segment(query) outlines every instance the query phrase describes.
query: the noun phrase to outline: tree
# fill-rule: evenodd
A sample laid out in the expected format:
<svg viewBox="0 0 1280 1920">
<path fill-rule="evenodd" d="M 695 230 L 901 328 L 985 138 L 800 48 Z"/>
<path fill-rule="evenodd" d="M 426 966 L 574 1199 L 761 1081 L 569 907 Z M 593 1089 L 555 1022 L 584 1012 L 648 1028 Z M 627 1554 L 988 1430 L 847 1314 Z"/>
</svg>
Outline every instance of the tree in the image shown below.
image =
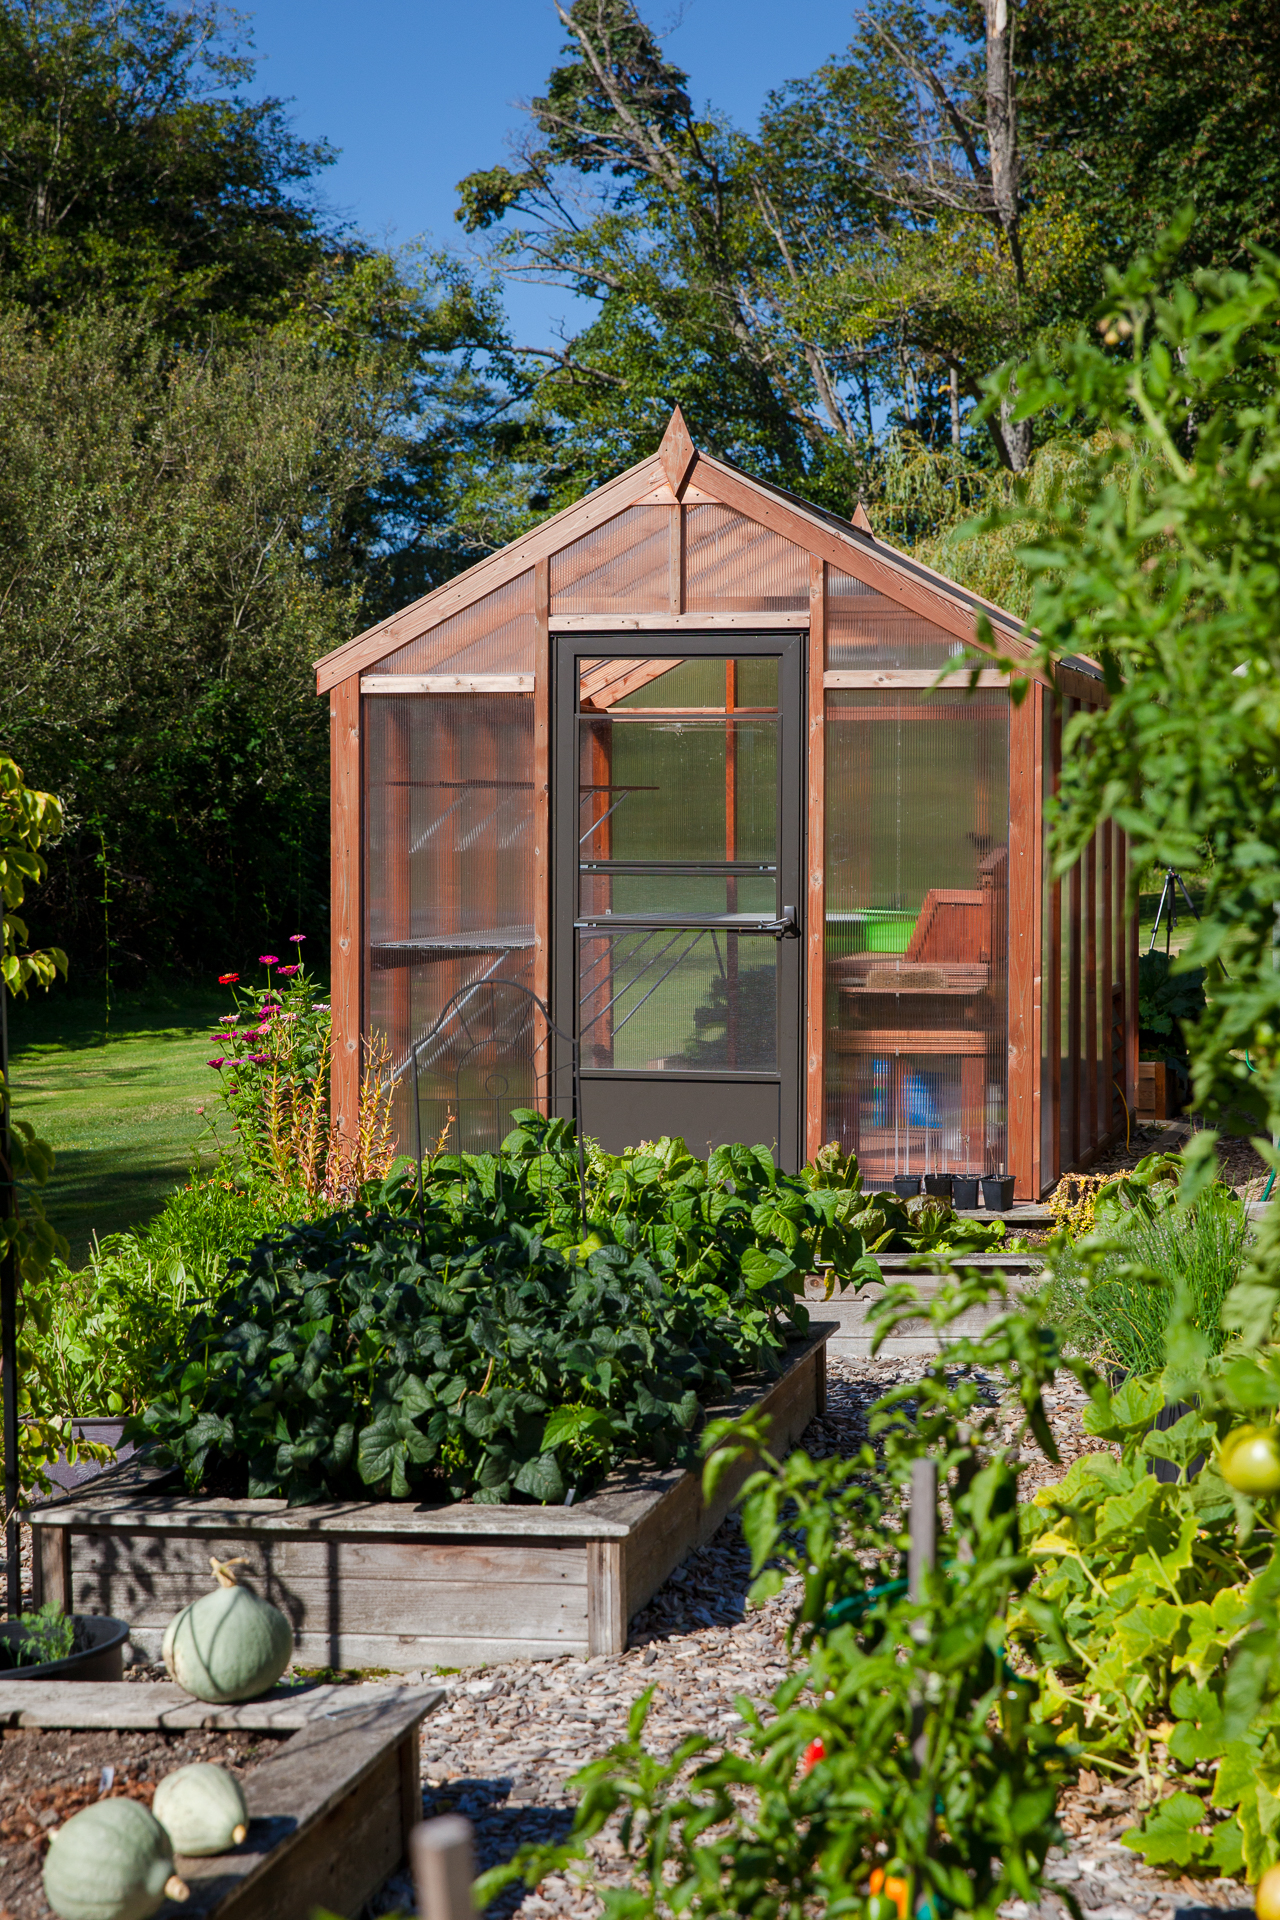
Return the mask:
<svg viewBox="0 0 1280 1920">
<path fill-rule="evenodd" d="M 405 398 L 380 361 L 328 358 L 278 333 L 247 344 L 182 353 L 166 347 L 134 319 L 87 313 L 68 320 L 54 342 L 13 313 L 0 318 L 0 732 L 38 782 L 60 792 L 69 825 L 56 875 L 42 893 L 35 918 L 59 925 L 64 943 L 100 967 L 105 958 L 102 900 L 107 891 L 115 965 L 136 973 L 169 963 L 209 967 L 235 940 L 258 937 L 300 913 L 318 933 L 326 895 L 327 729 L 310 662 L 360 625 L 364 569 L 350 533 L 392 449 Z"/>
<path fill-rule="evenodd" d="M 1039 191 L 1066 195 L 1102 235 L 1107 257 L 1118 266 L 1152 247 L 1186 204 L 1196 210 L 1179 255 L 1181 267 L 1248 268 L 1250 245 L 1280 249 L 1280 177 L 1273 159 L 1277 69 L 1280 64 L 1280 9 L 1275 0 L 1199 0 L 1194 7 L 1149 0 L 1033 0 L 1022 17 L 1022 118 Z"/>
<path fill-rule="evenodd" d="M 317 214 L 311 191 L 316 174 L 335 157 L 326 143 L 302 143 L 289 129 L 280 100 L 245 101 L 237 91 L 252 74 L 252 61 L 224 31 L 224 13 L 208 0 L 172 11 L 158 0 L 4 0 L 0 7 L 0 296 L 30 309 L 47 322 L 88 295 L 138 308 L 165 330 L 183 337 L 215 315 L 251 323 L 280 317 L 297 286 L 336 242 Z"/>
<path fill-rule="evenodd" d="M 1209 189 L 1195 243 L 1223 262 L 1245 237 L 1272 231 L 1277 186 L 1265 128 L 1271 93 L 1270 23 L 1251 47 L 1249 14 L 1226 0 L 1187 13 L 1144 2 L 1113 8 L 1070 0 L 874 0 L 858 12 L 851 44 L 808 77 L 778 89 L 751 136 L 692 104 L 686 76 L 668 60 L 631 0 L 575 0 L 559 9 L 568 39 L 513 163 L 463 180 L 460 216 L 471 230 L 500 229 L 492 255 L 500 270 L 561 285 L 596 302 L 597 315 L 559 350 L 543 350 L 532 410 L 545 431 L 549 502 L 558 506 L 648 445 L 677 399 L 700 443 L 846 512 L 855 493 L 879 504 L 886 437 L 942 454 L 944 468 L 961 456 L 950 493 L 963 518 L 965 468 L 1027 469 L 1034 427 L 1011 391 L 1001 409 L 977 411 L 985 379 L 1041 342 L 1062 341 L 1099 298 L 1102 262 L 1150 236 L 1148 188 L 1157 177 L 1176 177 L 1179 205 L 1191 173 Z M 1202 113 L 1228 141 L 1229 157 L 1215 158 L 1196 124 Z"/>
<path fill-rule="evenodd" d="M 1274 965 L 1280 862 L 1280 258 L 1262 255 L 1251 273 L 1207 273 L 1168 287 L 1169 269 L 1195 216 L 1189 214 L 1159 252 L 1110 277 L 1104 337 L 1082 329 L 1062 351 L 1037 350 L 1017 372 L 1018 409 L 1030 417 L 1075 418 L 1089 437 L 1059 488 L 1011 508 L 1026 528 L 1020 556 L 1033 581 L 1029 618 L 1041 665 L 1079 652 L 1099 661 L 1111 704 L 1072 718 L 1064 733 L 1061 804 L 1053 835 L 1059 872 L 1071 864 L 1099 821 L 1113 818 L 1129 837 L 1135 872 L 1154 864 L 1207 872 L 1203 914 L 1178 964 L 1209 969 L 1210 1006 L 1189 1032 L 1196 1106 L 1232 1128 L 1244 1121 L 1280 1133 L 1280 973 Z M 1011 398 L 1007 375 L 993 384 L 992 407 Z"/>
</svg>

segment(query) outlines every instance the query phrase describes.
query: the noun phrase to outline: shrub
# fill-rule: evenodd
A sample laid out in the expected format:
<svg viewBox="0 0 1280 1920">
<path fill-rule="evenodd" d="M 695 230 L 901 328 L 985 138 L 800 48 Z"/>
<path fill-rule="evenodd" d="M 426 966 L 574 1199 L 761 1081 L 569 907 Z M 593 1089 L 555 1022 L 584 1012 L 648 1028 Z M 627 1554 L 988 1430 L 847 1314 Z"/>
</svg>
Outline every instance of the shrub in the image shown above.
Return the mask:
<svg viewBox="0 0 1280 1920">
<path fill-rule="evenodd" d="M 247 1253 L 262 1235 L 296 1220 L 301 1206 L 297 1193 L 283 1193 L 271 1183 L 237 1178 L 223 1169 L 173 1192 L 155 1218 L 137 1230 L 95 1240 L 87 1266 L 76 1273 L 56 1261 L 40 1294 L 41 1314 L 27 1321 L 22 1340 L 23 1363 L 38 1372 L 46 1398 L 61 1416 L 100 1417 L 139 1412 L 153 1393 L 158 1376 L 180 1349 L 196 1312 L 213 1304 L 230 1283 L 228 1261 Z"/>
</svg>

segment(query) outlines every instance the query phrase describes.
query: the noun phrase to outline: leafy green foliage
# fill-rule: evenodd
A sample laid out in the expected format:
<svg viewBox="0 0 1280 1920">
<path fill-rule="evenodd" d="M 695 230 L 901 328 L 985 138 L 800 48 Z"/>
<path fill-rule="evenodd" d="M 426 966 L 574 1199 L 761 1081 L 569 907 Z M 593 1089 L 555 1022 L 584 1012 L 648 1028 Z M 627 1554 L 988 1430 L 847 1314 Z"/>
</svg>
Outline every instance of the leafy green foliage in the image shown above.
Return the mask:
<svg viewBox="0 0 1280 1920">
<path fill-rule="evenodd" d="M 14 1649 L 13 1665 L 37 1665 L 68 1658 L 74 1649 L 75 1633 L 74 1621 L 55 1603 L 50 1601 L 22 1616 L 23 1632 Z"/>
<path fill-rule="evenodd" d="M 1231 1188 L 1215 1183 L 1203 1189 L 1189 1206 L 1181 1203 L 1178 1189 L 1186 1165 L 1180 1156 L 1152 1155 L 1099 1189 L 1094 1204 L 1094 1230 L 1074 1243 L 1064 1237 L 1055 1241 L 1049 1253 L 1050 1309 L 1068 1342 L 1097 1362 L 1138 1374 L 1157 1373 L 1166 1365 L 1166 1338 L 1175 1307 L 1182 1322 L 1196 1329 L 1212 1354 L 1222 1351 L 1229 1337 L 1223 1325 L 1223 1309 L 1249 1258 L 1250 1224 L 1243 1204 Z"/>
<path fill-rule="evenodd" d="M 44 1401 L 57 1416 L 104 1417 L 140 1412 L 150 1397 L 158 1376 L 180 1350 L 196 1313 L 211 1306 L 229 1286 L 228 1261 L 247 1254 L 261 1236 L 298 1221 L 301 1203 L 297 1190 L 283 1192 L 273 1182 L 249 1180 L 224 1168 L 176 1190 L 145 1227 L 95 1240 L 86 1267 L 75 1273 L 57 1258 L 39 1285 L 28 1289 L 30 1313 L 20 1341 L 21 1365 L 39 1377 Z"/>
<path fill-rule="evenodd" d="M 1184 1066 L 1189 1055 L 1183 1023 L 1197 1021 L 1205 1006 L 1205 969 L 1175 970 L 1170 957 L 1156 950 L 1140 955 L 1138 969 L 1139 1013 L 1139 1043 L 1144 1057 L 1160 1057 L 1173 1066 Z"/>
<path fill-rule="evenodd" d="M 1104 340 L 1081 334 L 1058 351 L 1037 350 L 1016 375 L 1021 409 L 1077 423 L 1092 436 L 1080 461 L 1052 501 L 1023 503 L 1024 559 L 1035 581 L 1030 617 L 1042 665 L 1081 652 L 1103 665 L 1110 704 L 1073 717 L 1065 730 L 1061 805 L 1055 827 L 1056 861 L 1065 870 L 1103 817 L 1115 820 L 1130 838 L 1134 867 L 1205 871 L 1204 904 L 1175 970 L 1214 969 L 1213 998 L 1186 1030 L 1198 1110 L 1280 1128 L 1280 975 L 1271 964 L 1275 901 L 1280 895 L 1280 736 L 1276 689 L 1280 521 L 1272 478 L 1280 458 L 1280 388 L 1275 320 L 1280 308 L 1280 265 L 1266 258 L 1247 274 L 1211 274 L 1166 290 L 1171 258 L 1192 224 L 1190 213 L 1156 255 L 1109 279 Z"/>
<path fill-rule="evenodd" d="M 1276 1303 L 1272 1257 L 1264 1245 L 1247 1251 L 1242 1273 L 1221 1309 L 1221 1320 L 1237 1337 L 1224 1346 L 1220 1329 L 1200 1324 L 1192 1272 L 1146 1276 L 1169 1296 L 1162 1372 L 1131 1376 L 1117 1392 L 1096 1391 L 1085 1428 L 1113 1450 L 1079 1458 L 1059 1484 L 1041 1489 L 1024 1513 L 1024 1543 L 1042 1569 L 1010 1621 L 1012 1638 L 1042 1671 L 1037 1716 L 1102 1769 L 1141 1772 L 1152 1804 L 1142 1825 L 1124 1838 L 1154 1863 L 1257 1877 L 1280 1858 L 1280 1641 L 1275 1602 L 1280 1590 L 1280 1507 L 1234 1485 L 1233 1445 L 1256 1428 L 1272 1434 L 1280 1411 L 1280 1350 L 1271 1339 Z M 1174 1183 L 1194 1188 L 1198 1170 L 1165 1163 L 1135 1193 L 1176 1232 L 1188 1233 L 1187 1206 L 1222 1206 L 1211 1185 L 1188 1202 L 1175 1202 Z M 1101 1264 L 1109 1253 L 1101 1230 L 1080 1248 Z M 1157 1459 L 1171 1463 L 1173 1478 L 1160 1480 L 1149 1469 Z M 1179 1417 L 1161 1431 L 1156 1418 L 1170 1402 Z"/>
<path fill-rule="evenodd" d="M 7 754 L 0 754 L 0 977 L 7 1050 L 7 997 L 25 995 L 32 980 L 47 988 L 68 963 L 61 949 L 30 950 L 26 923 L 16 910 L 23 905 L 27 886 L 44 881 L 48 867 L 41 848 L 46 840 L 59 837 L 64 822 L 60 802 L 51 794 L 27 788 L 22 769 Z M 68 1248 L 46 1216 L 40 1195 L 52 1169 L 53 1154 L 28 1123 L 12 1120 L 6 1054 L 0 1061 L 0 1178 L 7 1190 L 0 1214 L 0 1260 L 12 1261 L 16 1284 L 18 1342 L 27 1328 L 39 1333 L 48 1325 L 48 1277 Z M 101 1451 L 92 1446 L 78 1448 L 58 1414 L 56 1396 L 40 1367 L 25 1367 L 16 1382 L 19 1429 L 18 1477 L 21 1487 L 51 1491 L 46 1469 L 65 1446 L 71 1459 L 82 1451 L 95 1458 Z"/>
<path fill-rule="evenodd" d="M 768 1324 L 791 1304 L 790 1292 L 771 1270 L 726 1288 L 666 1286 L 642 1247 L 604 1238 L 598 1227 L 586 1244 L 558 1247 L 518 1218 L 529 1206 L 529 1180 L 494 1162 L 471 1169 L 464 1191 L 426 1200 L 420 1217 L 399 1207 L 357 1208 L 261 1242 L 232 1292 L 212 1312 L 195 1317 L 183 1356 L 162 1374 L 141 1429 L 164 1445 L 197 1485 L 214 1450 L 246 1465 L 250 1496 L 284 1493 L 293 1503 L 365 1491 L 397 1499 L 443 1483 L 452 1497 L 500 1503 L 518 1495 L 553 1503 L 621 1457 L 665 1463 L 687 1458 L 701 1403 L 726 1392 L 731 1371 L 772 1360 L 783 1340 Z M 735 1294 L 750 1306 L 741 1328 L 735 1315 Z"/>
<path fill-rule="evenodd" d="M 1062 1362 L 1054 1337 L 1033 1309 L 1010 1309 L 977 1338 L 962 1338 L 916 1382 L 885 1395 L 871 1415 L 879 1452 L 817 1462 L 798 1450 L 782 1461 L 768 1453 L 766 1422 L 720 1423 L 706 1433 L 708 1488 L 746 1451 L 762 1461 L 743 1489 L 744 1530 L 753 1550 L 757 1596 L 777 1589 L 788 1566 L 803 1577 L 802 1597 L 791 1630 L 803 1660 L 764 1708 L 741 1698 L 750 1753 L 709 1755 L 703 1739 L 687 1739 L 665 1760 L 643 1745 L 649 1695 L 633 1711 L 626 1740 L 574 1777 L 580 1797 L 573 1834 L 565 1846 L 528 1849 L 480 1881 L 480 1900 L 521 1874 L 529 1883 L 581 1856 L 586 1843 L 618 1809 L 635 1882 L 625 1896 L 603 1895 L 618 1915 L 655 1916 L 674 1910 L 712 1920 L 745 1914 L 776 1920 L 822 1911 L 885 1920 L 895 1909 L 872 1874 L 902 1879 L 909 1915 L 954 1910 L 986 1918 L 1013 1894 L 1033 1901 L 1042 1886 L 1047 1851 L 1059 1836 L 1052 1816 L 1056 1789 L 1072 1765 L 1049 1728 L 1033 1717 L 1037 1685 L 1014 1674 L 1005 1660 L 1005 1616 L 1034 1571 L 1017 1538 L 1017 1443 L 1001 1445 L 996 1400 L 1001 1389 L 1022 1408 L 1022 1433 L 1049 1440 L 1041 1395 Z M 895 1581 L 907 1543 L 896 1515 L 915 1458 L 936 1458 L 951 1508 L 939 1541 L 940 1566 L 916 1601 Z M 940 1332 L 979 1302 L 1000 1299 L 1000 1281 L 971 1278 L 949 1283 L 926 1309 L 910 1287 L 895 1288 L 874 1310 L 880 1341 L 901 1321 L 927 1312 Z"/>
</svg>

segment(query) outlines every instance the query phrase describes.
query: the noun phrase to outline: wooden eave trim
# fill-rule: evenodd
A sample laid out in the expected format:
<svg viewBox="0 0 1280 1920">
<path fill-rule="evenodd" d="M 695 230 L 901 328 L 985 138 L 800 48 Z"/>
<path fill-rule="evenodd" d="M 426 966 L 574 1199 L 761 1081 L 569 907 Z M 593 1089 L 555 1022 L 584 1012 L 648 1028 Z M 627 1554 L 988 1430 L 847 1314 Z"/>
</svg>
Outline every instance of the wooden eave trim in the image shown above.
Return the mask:
<svg viewBox="0 0 1280 1920">
<path fill-rule="evenodd" d="M 826 670 L 823 676 L 823 685 L 826 690 L 857 689 L 910 689 L 969 690 L 973 677 L 967 673 L 952 674 L 939 678 L 936 673 L 928 669 L 874 670 L 835 670 Z M 975 681 L 979 688 L 1009 689 L 1009 675 L 995 669 L 980 669 Z"/>
<path fill-rule="evenodd" d="M 637 489 L 650 488 L 665 478 L 656 455 L 632 467 L 559 514 L 375 626 L 358 635 L 316 662 L 317 691 L 323 694 L 348 676 L 372 667 L 391 652 L 419 638 L 446 619 L 525 572 L 578 537 L 622 513 L 634 502 Z"/>
<path fill-rule="evenodd" d="M 553 615 L 550 619 L 551 633 L 574 634 L 645 632 L 710 632 L 724 630 L 744 632 L 767 631 L 807 631 L 810 617 L 807 609 L 790 612 L 754 611 Z"/>
<path fill-rule="evenodd" d="M 366 695 L 461 694 L 501 694 L 532 695 L 535 691 L 535 674 L 526 672 L 505 674 L 411 674 L 363 675 L 360 680 L 360 692 Z"/>
</svg>

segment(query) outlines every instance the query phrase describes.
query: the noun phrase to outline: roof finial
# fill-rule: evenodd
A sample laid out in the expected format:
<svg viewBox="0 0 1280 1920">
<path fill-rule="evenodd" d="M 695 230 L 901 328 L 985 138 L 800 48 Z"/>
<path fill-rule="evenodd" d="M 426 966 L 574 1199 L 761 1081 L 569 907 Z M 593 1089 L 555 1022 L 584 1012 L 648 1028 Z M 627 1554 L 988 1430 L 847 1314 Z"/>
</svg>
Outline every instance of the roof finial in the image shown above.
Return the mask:
<svg viewBox="0 0 1280 1920">
<path fill-rule="evenodd" d="M 856 503 L 851 523 L 856 528 L 874 537 L 872 524 L 863 504 L 860 498 Z"/>
<path fill-rule="evenodd" d="M 675 494 L 679 497 L 698 456 L 678 403 L 674 409 L 658 451 L 658 457 L 667 480 Z"/>
</svg>

